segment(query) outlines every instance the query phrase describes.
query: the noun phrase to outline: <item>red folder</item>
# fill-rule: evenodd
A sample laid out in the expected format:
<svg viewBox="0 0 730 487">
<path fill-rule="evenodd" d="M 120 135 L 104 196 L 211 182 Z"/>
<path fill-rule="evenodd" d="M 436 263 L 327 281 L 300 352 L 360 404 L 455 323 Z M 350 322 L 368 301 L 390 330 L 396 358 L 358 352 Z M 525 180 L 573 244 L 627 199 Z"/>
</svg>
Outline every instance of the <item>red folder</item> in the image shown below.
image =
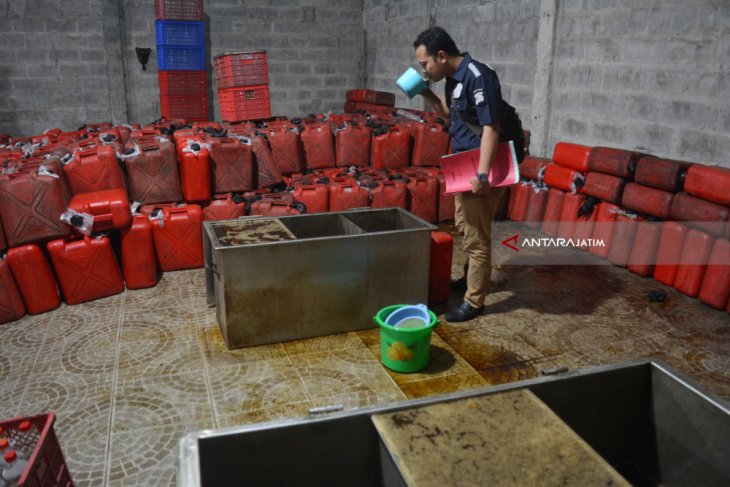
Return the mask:
<svg viewBox="0 0 730 487">
<path fill-rule="evenodd" d="M 441 166 L 443 170 L 445 183 L 445 194 L 450 194 L 471 191 L 472 187 L 470 182 L 471 178 L 475 177 L 478 169 L 480 149 L 478 148 L 454 154 L 446 155 L 441 158 Z M 499 143 L 497 154 L 490 168 L 488 180 L 491 187 L 501 187 L 516 184 L 519 180 L 519 173 L 518 164 L 513 141 Z"/>
</svg>

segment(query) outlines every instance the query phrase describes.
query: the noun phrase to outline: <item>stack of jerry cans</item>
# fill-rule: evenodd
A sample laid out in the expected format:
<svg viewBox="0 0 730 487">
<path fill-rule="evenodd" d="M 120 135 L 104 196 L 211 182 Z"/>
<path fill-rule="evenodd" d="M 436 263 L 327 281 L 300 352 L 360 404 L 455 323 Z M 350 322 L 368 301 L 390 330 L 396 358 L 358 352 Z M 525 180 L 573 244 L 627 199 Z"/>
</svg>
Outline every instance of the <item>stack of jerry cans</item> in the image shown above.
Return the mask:
<svg viewBox="0 0 730 487">
<path fill-rule="evenodd" d="M 168 119 L 184 119 L 188 121 L 208 121 L 208 103 L 206 74 L 204 62 L 204 32 L 202 0 L 155 0 L 155 26 L 158 62 L 158 69 L 160 96 L 160 108 L 162 117 Z"/>
<path fill-rule="evenodd" d="M 265 50 L 228 52 L 214 57 L 213 61 L 217 84 L 218 96 L 221 113 L 221 121 L 230 122 L 270 118 L 271 114 L 268 81 L 268 70 Z"/>
</svg>

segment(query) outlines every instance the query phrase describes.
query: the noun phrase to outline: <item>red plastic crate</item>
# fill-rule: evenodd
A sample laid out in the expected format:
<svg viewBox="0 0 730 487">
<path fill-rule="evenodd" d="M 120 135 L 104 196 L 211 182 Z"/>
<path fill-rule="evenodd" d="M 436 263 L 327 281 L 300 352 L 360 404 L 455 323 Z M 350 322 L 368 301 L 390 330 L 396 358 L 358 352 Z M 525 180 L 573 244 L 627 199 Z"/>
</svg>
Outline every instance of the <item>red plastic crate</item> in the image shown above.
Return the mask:
<svg viewBox="0 0 730 487">
<path fill-rule="evenodd" d="M 173 118 L 182 118 L 188 121 L 206 121 L 209 119 L 208 114 L 208 99 L 206 94 L 201 95 L 160 96 L 160 109 L 162 117 L 170 119 Z"/>
<path fill-rule="evenodd" d="M 25 418 L 21 417 L 0 422 L 0 426 L 5 430 L 5 434 L 9 439 L 13 440 L 16 445 L 26 449 L 34 445 L 34 448 L 25 470 L 21 476 L 17 485 L 19 487 L 73 487 L 73 482 L 59 443 L 53 428 L 55 420 L 55 413 L 50 413 Z M 34 426 L 30 431 L 35 433 L 27 437 L 20 437 L 18 428 L 21 423 L 27 420 Z"/>
<path fill-rule="evenodd" d="M 155 20 L 203 20 L 203 0 L 155 0 Z"/>
<path fill-rule="evenodd" d="M 218 94 L 221 111 L 221 120 L 229 122 L 267 118 L 271 116 L 270 102 L 268 85 L 258 85 L 254 86 L 238 87 L 218 90 Z"/>
<path fill-rule="evenodd" d="M 218 90 L 234 87 L 268 84 L 268 72 L 266 58 L 266 51 L 247 51 L 226 53 L 216 56 L 213 61 L 217 82 Z"/>
<path fill-rule="evenodd" d="M 207 89 L 206 71 L 159 71 L 158 75 L 160 95 L 163 96 L 202 95 L 206 95 Z"/>
</svg>

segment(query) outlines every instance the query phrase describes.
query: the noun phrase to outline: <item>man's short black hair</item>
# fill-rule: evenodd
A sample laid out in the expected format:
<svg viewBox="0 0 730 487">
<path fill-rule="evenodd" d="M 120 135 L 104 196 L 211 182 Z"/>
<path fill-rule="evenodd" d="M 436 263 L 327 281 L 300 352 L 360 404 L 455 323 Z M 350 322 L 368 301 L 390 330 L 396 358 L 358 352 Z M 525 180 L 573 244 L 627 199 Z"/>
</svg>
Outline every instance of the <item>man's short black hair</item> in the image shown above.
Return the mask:
<svg viewBox="0 0 730 487">
<path fill-rule="evenodd" d="M 433 57 L 436 57 L 439 51 L 444 51 L 447 55 L 458 56 L 460 53 L 455 43 L 451 37 L 442 27 L 434 26 L 420 33 L 414 42 L 414 48 L 418 48 L 420 45 L 424 45 L 428 54 Z"/>
</svg>

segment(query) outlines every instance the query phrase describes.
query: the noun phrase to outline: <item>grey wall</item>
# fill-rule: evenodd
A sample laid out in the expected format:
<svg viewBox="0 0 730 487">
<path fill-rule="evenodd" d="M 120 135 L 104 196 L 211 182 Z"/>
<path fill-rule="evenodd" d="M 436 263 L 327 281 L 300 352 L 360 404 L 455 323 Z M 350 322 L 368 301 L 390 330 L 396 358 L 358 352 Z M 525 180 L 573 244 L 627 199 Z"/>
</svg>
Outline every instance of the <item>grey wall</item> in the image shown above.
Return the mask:
<svg viewBox="0 0 730 487">
<path fill-rule="evenodd" d="M 205 7 L 209 47 L 208 58 L 228 50 L 264 49 L 268 51 L 272 112 L 292 116 L 312 112 L 341 111 L 346 89 L 364 87 L 397 92 L 397 105 L 423 109 L 420 99 L 409 100 L 397 90 L 393 80 L 414 61 L 412 42 L 417 33 L 430 25 L 441 25 L 451 32 L 459 47 L 498 70 L 505 98 L 518 108 L 526 127 L 533 130 L 533 152 L 550 156 L 556 140 L 646 150 L 662 156 L 730 166 L 730 3 L 726 0 L 413 0 L 278 1 L 268 0 L 206 0 Z M 153 52 L 147 71 L 141 71 L 133 47 L 155 47 L 153 0 L 0 0 L 0 133 L 35 134 L 55 125 L 68 130 L 86 122 L 103 120 L 148 122 L 159 116 L 156 57 Z M 211 114 L 218 120 L 217 100 L 211 96 Z M 208 82 L 213 96 L 216 88 L 211 69 Z"/>
</svg>

